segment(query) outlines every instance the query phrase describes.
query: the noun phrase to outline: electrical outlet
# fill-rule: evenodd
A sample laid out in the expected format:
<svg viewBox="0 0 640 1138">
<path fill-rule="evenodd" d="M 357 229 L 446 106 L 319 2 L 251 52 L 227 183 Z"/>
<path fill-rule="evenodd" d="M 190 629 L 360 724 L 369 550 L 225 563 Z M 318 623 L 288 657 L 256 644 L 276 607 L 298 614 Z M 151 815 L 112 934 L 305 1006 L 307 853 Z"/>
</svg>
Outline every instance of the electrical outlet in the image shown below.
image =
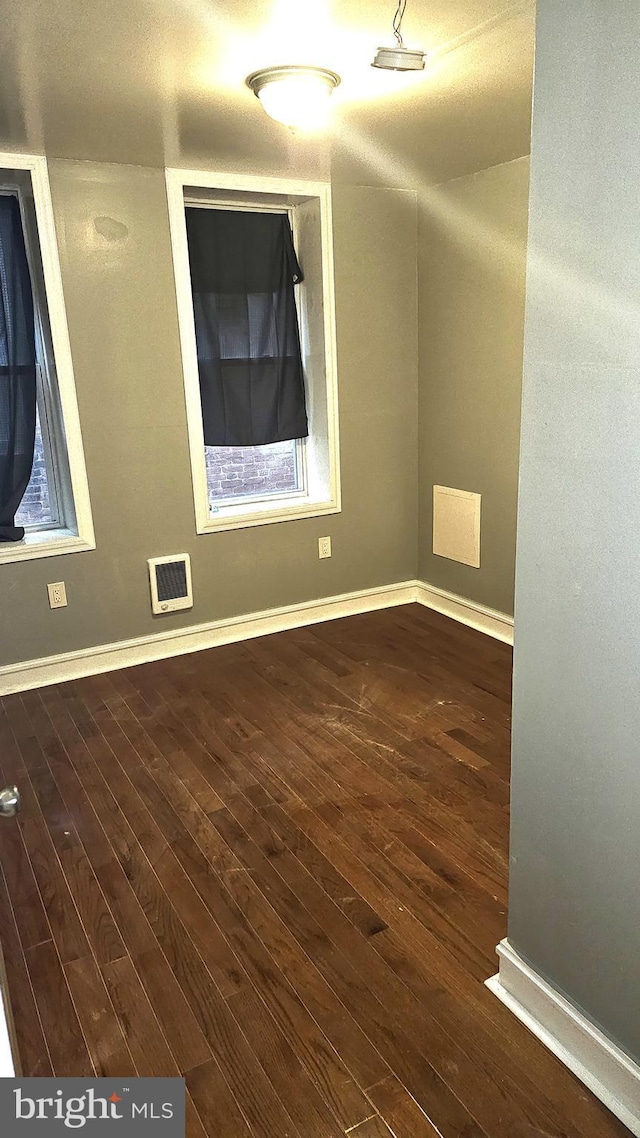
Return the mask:
<svg viewBox="0 0 640 1138">
<path fill-rule="evenodd" d="M 51 583 L 47 585 L 50 609 L 66 607 L 67 605 L 66 587 L 64 582 L 58 582 L 56 583 Z"/>
<path fill-rule="evenodd" d="M 318 539 L 318 555 L 319 559 L 329 558 L 332 556 L 331 547 L 331 538 L 327 536 Z"/>
</svg>

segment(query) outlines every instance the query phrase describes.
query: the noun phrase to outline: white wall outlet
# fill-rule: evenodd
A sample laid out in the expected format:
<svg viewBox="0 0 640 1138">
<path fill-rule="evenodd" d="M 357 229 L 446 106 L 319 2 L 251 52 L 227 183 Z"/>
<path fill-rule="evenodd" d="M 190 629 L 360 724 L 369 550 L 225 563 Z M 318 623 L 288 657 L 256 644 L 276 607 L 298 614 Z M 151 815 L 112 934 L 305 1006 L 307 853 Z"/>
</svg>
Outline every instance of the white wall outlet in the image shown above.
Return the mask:
<svg viewBox="0 0 640 1138">
<path fill-rule="evenodd" d="M 66 587 L 64 582 L 48 583 L 47 588 L 49 600 L 49 604 L 51 609 L 66 607 L 67 605 Z"/>
<path fill-rule="evenodd" d="M 327 536 L 318 539 L 318 555 L 319 559 L 329 558 L 332 556 L 331 545 L 331 538 Z"/>
</svg>

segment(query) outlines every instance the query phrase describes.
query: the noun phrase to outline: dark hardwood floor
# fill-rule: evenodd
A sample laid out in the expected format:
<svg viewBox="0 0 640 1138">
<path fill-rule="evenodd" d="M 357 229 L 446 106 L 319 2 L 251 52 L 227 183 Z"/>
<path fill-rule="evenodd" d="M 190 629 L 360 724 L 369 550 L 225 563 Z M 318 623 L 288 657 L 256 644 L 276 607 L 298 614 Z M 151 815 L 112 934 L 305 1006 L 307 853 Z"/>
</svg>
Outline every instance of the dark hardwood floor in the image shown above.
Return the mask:
<svg viewBox="0 0 640 1138">
<path fill-rule="evenodd" d="M 510 649 L 416 605 L 351 618 L 0 699 L 0 774 L 22 790 L 24 809 L 17 821 L 0 823 L 0 929 L 23 1070 L 25 1075 L 187 1075 L 190 1138 L 335 1138 L 346 1133 L 367 1138 L 619 1138 L 627 1131 L 482 985 L 497 968 L 494 946 L 506 933 L 508 812 Z"/>
</svg>

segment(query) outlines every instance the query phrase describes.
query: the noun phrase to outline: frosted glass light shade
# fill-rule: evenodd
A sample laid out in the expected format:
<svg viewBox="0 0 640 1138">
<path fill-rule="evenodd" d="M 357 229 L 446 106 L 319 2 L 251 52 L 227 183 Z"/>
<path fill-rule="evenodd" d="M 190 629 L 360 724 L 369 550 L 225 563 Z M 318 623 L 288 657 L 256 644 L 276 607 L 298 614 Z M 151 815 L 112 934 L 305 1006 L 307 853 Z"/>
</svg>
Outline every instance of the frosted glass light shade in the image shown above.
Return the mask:
<svg viewBox="0 0 640 1138">
<path fill-rule="evenodd" d="M 290 127 L 306 130 L 317 129 L 327 122 L 331 94 L 340 82 L 340 77 L 333 72 L 320 68 L 290 65 L 263 69 L 248 76 L 246 83 L 260 100 L 265 111 L 270 117 Z"/>
</svg>

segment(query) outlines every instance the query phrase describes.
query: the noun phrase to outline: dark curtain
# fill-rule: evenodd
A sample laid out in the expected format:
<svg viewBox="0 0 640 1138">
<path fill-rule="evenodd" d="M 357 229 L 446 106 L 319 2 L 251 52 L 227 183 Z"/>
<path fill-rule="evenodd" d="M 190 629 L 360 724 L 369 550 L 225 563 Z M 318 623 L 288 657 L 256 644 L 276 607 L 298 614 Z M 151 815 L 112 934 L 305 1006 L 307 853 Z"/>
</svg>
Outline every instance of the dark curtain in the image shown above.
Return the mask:
<svg viewBox="0 0 640 1138">
<path fill-rule="evenodd" d="M 205 443 L 212 446 L 252 446 L 305 437 L 308 433 L 301 354 L 293 285 L 303 279 L 294 249 L 287 215 L 188 207 L 186 215 Z"/>
<path fill-rule="evenodd" d="M 36 364 L 33 298 L 19 204 L 14 195 L 0 195 L 0 541 L 19 541 L 24 535 L 24 528 L 14 526 L 15 516 L 30 479 L 33 462 L 36 412 Z"/>
</svg>

